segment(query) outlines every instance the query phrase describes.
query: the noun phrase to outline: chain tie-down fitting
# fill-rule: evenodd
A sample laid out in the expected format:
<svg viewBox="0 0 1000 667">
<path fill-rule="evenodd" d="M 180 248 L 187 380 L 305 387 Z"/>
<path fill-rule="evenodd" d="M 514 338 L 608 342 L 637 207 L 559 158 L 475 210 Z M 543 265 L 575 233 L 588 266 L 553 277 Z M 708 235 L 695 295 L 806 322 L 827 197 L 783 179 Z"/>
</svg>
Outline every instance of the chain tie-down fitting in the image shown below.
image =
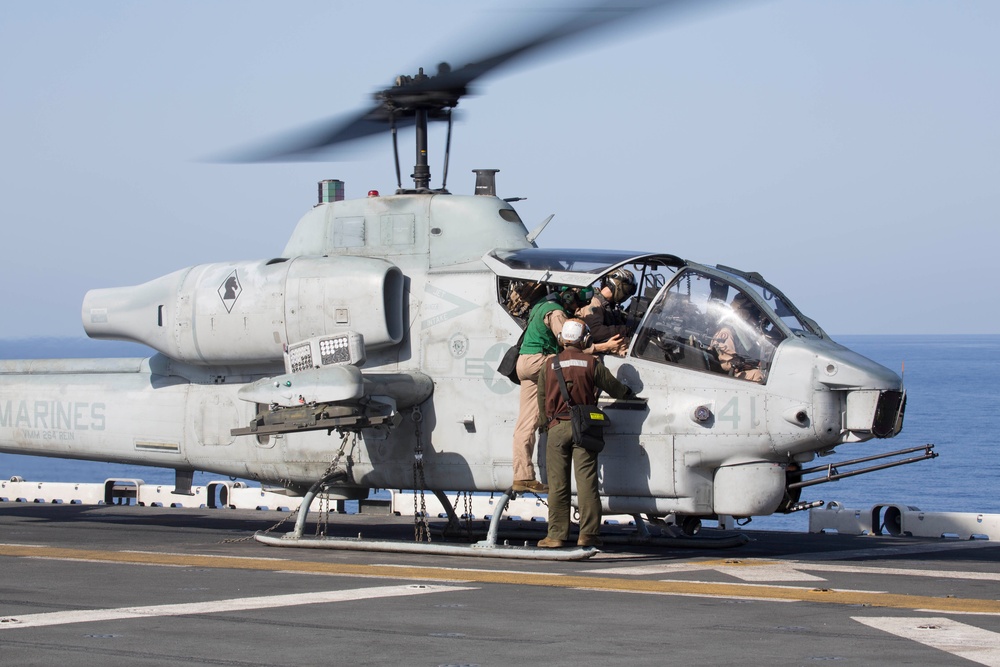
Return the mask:
<svg viewBox="0 0 1000 667">
<path fill-rule="evenodd" d="M 414 406 L 410 416 L 415 426 L 415 440 L 413 470 L 414 504 L 414 542 L 432 542 L 428 524 L 425 498 L 424 493 L 426 486 L 423 461 L 422 428 L 422 413 L 419 406 Z"/>
</svg>

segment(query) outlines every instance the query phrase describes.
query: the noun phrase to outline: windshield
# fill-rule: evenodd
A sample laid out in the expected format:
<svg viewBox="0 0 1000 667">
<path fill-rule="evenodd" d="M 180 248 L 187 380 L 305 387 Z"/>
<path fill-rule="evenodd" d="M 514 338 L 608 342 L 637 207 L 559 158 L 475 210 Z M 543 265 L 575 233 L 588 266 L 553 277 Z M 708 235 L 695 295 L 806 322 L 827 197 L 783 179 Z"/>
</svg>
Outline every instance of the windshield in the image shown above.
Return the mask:
<svg viewBox="0 0 1000 667">
<path fill-rule="evenodd" d="M 686 270 L 677 277 L 669 287 L 661 292 L 651 307 L 637 334 L 631 355 L 644 359 L 681 366 L 696 370 L 726 375 L 742 380 L 764 383 L 776 348 L 785 336 L 753 299 L 736 284 L 693 270 Z"/>
<path fill-rule="evenodd" d="M 815 323 L 805 316 L 778 290 L 766 281 L 757 273 L 749 273 L 728 267 L 720 265 L 715 268 L 738 277 L 749 283 L 758 295 L 794 334 L 807 334 L 822 335 L 821 331 Z"/>
</svg>

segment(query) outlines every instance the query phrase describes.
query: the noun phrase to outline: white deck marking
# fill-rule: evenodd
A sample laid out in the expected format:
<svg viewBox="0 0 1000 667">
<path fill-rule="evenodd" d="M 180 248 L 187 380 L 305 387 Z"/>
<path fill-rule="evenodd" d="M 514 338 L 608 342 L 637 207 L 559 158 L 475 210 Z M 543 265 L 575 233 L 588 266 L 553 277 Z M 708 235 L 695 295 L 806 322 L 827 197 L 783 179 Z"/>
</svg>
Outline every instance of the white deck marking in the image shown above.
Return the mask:
<svg viewBox="0 0 1000 667">
<path fill-rule="evenodd" d="M 229 599 L 202 602 L 108 609 L 76 610 L 0 617 L 0 630 L 113 620 L 243 611 L 301 605 L 318 604 L 469 590 L 475 588 L 437 585 L 416 585 L 410 584 L 356 589 Z"/>
<path fill-rule="evenodd" d="M 821 577 L 807 574 L 785 564 L 773 563 L 762 563 L 749 566 L 720 566 L 715 568 L 718 572 L 750 582 L 785 581 L 807 581 L 811 582 L 826 581 Z"/>
<path fill-rule="evenodd" d="M 967 660 L 992 667 L 1000 667 L 1000 634 L 940 617 L 852 617 L 853 620 L 879 630 L 932 647 Z"/>
</svg>

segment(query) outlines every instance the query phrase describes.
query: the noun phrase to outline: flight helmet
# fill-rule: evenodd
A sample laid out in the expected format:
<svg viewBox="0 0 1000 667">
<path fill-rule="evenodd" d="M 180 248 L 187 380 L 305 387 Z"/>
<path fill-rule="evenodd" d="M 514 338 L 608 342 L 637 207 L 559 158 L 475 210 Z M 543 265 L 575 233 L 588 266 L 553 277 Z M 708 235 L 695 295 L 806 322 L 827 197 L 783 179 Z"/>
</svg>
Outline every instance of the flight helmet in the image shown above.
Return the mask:
<svg viewBox="0 0 1000 667">
<path fill-rule="evenodd" d="M 574 347 L 580 349 L 584 349 L 589 346 L 590 340 L 590 336 L 589 327 L 581 320 L 573 318 L 566 321 L 563 326 L 558 338 L 559 343 L 564 347 Z"/>
<path fill-rule="evenodd" d="M 602 282 L 602 287 L 608 287 L 612 292 L 611 300 L 616 303 L 622 303 L 637 292 L 637 284 L 634 275 L 630 270 L 623 268 L 619 268 L 606 275 Z"/>
</svg>

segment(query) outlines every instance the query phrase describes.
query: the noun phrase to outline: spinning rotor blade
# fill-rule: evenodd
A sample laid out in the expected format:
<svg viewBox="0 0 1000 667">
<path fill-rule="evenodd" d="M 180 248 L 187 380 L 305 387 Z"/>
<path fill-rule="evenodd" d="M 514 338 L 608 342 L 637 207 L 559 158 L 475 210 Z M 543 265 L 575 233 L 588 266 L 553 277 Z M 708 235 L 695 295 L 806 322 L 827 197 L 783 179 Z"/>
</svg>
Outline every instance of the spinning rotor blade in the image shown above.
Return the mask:
<svg viewBox="0 0 1000 667">
<path fill-rule="evenodd" d="M 456 106 L 460 98 L 469 93 L 469 86 L 472 82 L 511 61 L 579 35 L 612 25 L 650 10 L 659 9 L 671 11 L 675 15 L 702 10 L 729 0 L 599 0 L 587 5 L 554 10 L 547 26 L 525 38 L 517 39 L 500 50 L 456 69 L 442 62 L 435 75 L 425 75 L 422 70 L 414 77 L 399 77 L 395 85 L 375 94 L 376 104 L 365 111 L 343 119 L 325 121 L 239 153 L 226 160 L 236 162 L 305 161 L 320 158 L 319 152 L 328 147 L 377 134 L 385 130 L 393 118 L 398 128 L 412 126 L 417 113 L 425 114 L 428 120 L 445 119 L 445 110 Z"/>
<path fill-rule="evenodd" d="M 384 133 L 389 125 L 389 114 L 380 106 L 363 112 L 343 117 L 336 120 L 330 119 L 319 121 L 311 126 L 292 131 L 251 148 L 227 154 L 217 160 L 221 162 L 244 163 L 269 162 L 292 162 L 325 159 L 320 154 L 321 149 L 330 146 Z M 398 117 L 396 123 L 397 128 L 409 127 L 414 124 L 414 118 Z"/>
<path fill-rule="evenodd" d="M 405 90 L 409 93 L 447 89 L 464 89 L 473 81 L 510 61 L 584 33 L 613 25 L 620 21 L 634 17 L 643 12 L 660 8 L 676 12 L 700 10 L 724 0 L 603 0 L 590 4 L 553 10 L 552 16 L 557 22 L 530 36 L 510 44 L 501 50 L 452 71 L 435 76 L 427 80 L 410 84 Z"/>
</svg>

